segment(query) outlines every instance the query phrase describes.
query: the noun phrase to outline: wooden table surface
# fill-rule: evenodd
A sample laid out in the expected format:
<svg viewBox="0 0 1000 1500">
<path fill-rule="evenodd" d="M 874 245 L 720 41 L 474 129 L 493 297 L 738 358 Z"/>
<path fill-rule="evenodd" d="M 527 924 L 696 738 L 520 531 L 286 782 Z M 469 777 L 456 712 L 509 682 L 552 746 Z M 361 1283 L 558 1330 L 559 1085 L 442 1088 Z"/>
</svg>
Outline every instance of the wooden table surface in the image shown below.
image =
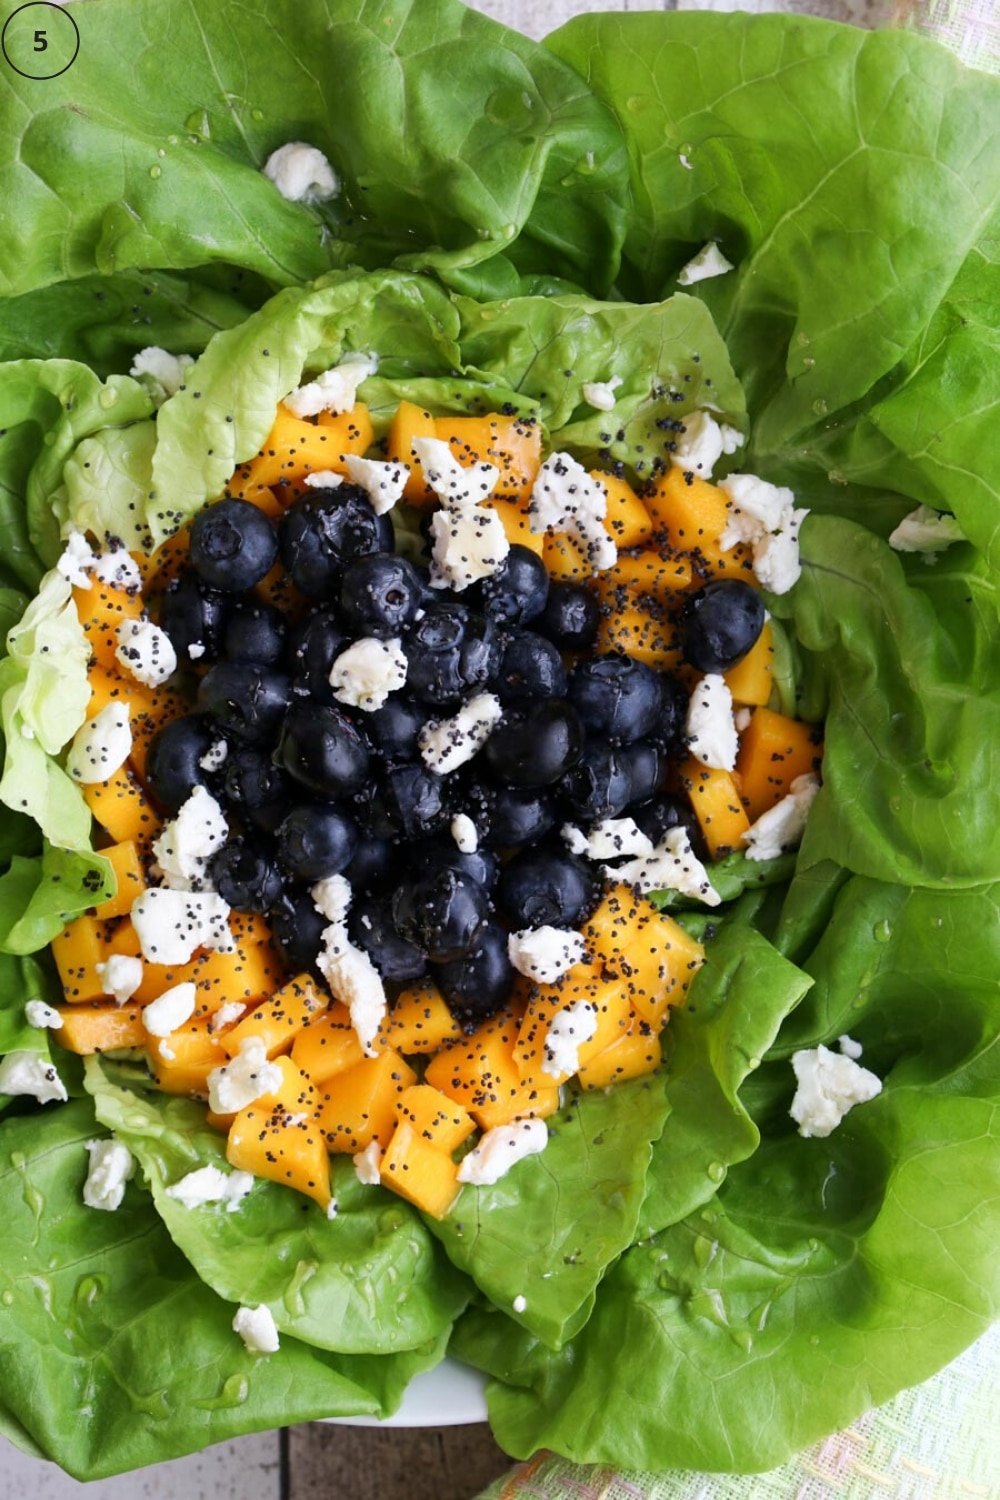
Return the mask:
<svg viewBox="0 0 1000 1500">
<path fill-rule="evenodd" d="M 472 1500 L 479 1490 L 504 1473 L 511 1463 L 494 1442 L 485 1423 L 449 1427 L 383 1428 L 313 1423 L 222 1444 L 203 1453 L 113 1479 L 82 1486 L 53 1467 L 25 1457 L 0 1440 L 0 1500 L 68 1500 L 85 1495 L 87 1500 L 279 1500 L 439 1500 Z M 800 11 L 868 25 L 885 24 L 891 17 L 895 0 L 713 0 L 680 0 L 679 4 L 634 0 L 467 0 L 472 6 L 534 37 L 540 37 L 576 14 L 589 11 L 678 9 Z"/>
</svg>

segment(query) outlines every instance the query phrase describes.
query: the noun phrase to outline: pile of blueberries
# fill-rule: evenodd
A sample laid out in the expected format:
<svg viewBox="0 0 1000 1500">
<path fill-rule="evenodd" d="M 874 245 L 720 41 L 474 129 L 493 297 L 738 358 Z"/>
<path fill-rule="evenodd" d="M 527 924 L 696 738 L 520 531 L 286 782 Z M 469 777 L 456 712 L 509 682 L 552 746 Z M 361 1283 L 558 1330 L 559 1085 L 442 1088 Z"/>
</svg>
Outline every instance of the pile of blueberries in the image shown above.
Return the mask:
<svg viewBox="0 0 1000 1500">
<path fill-rule="evenodd" d="M 600 898 L 600 867 L 569 852 L 559 830 L 567 820 L 585 829 L 602 819 L 629 815 L 655 844 L 669 828 L 685 823 L 697 840 L 688 806 L 664 793 L 670 759 L 680 752 L 689 695 L 677 680 L 622 654 L 592 654 L 600 619 L 598 596 L 586 585 L 551 580 L 536 553 L 515 544 L 498 572 L 459 593 L 430 586 L 428 571 L 395 552 L 392 520 L 375 513 L 364 489 L 346 482 L 333 489 L 312 488 L 275 522 L 243 499 L 226 498 L 198 513 L 190 532 L 190 561 L 161 596 L 159 618 L 179 657 L 198 671 L 196 710 L 165 725 L 151 741 L 148 759 L 149 788 L 166 813 L 176 813 L 197 784 L 206 787 L 224 808 L 231 834 L 208 870 L 217 891 L 235 910 L 267 913 L 276 944 L 292 970 L 314 970 L 326 921 L 311 900 L 311 885 L 341 873 L 353 888 L 348 931 L 391 986 L 431 974 L 454 1014 L 470 1029 L 504 1003 L 515 976 L 508 957 L 508 932 L 541 926 L 576 927 Z M 701 671 L 723 670 L 750 649 L 764 621 L 758 595 L 747 584 L 711 583 L 693 595 L 678 626 L 688 660 Z M 335 697 L 329 674 L 336 657 L 354 641 L 370 637 L 399 640 L 407 663 L 406 684 L 374 712 L 345 705 Z M 495 693 L 504 715 L 480 753 L 452 774 L 437 775 L 422 760 L 417 738 L 426 722 L 451 717 L 473 694 Z M 288 612 L 258 600 L 252 591 L 280 560 L 299 602 Z M 458 813 L 472 820 L 479 840 L 475 852 L 461 852 L 450 828 Z"/>
</svg>

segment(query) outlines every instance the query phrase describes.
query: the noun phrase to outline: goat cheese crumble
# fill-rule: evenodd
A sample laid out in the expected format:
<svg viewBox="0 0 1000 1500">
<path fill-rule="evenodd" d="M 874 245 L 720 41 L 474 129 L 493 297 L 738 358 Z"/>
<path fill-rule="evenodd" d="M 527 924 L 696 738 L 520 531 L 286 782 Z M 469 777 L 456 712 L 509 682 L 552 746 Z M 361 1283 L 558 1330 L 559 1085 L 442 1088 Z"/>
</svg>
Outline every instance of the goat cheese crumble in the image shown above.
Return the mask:
<svg viewBox="0 0 1000 1500">
<path fill-rule="evenodd" d="M 119 1006 L 125 1004 L 139 988 L 143 981 L 144 969 L 143 961 L 137 956 L 118 954 L 112 954 L 105 960 L 96 964 L 96 971 L 101 981 L 104 993 L 112 996 Z"/>
<path fill-rule="evenodd" d="M 27 1050 L 19 1050 L 8 1053 L 0 1062 L 0 1094 L 33 1097 L 41 1104 L 52 1102 L 65 1102 L 68 1097 L 66 1089 L 54 1065 L 39 1053 Z"/>
<path fill-rule="evenodd" d="M 577 1000 L 558 1011 L 549 1025 L 544 1044 L 544 1058 L 540 1071 L 560 1081 L 577 1073 L 580 1067 L 579 1048 L 596 1034 L 598 1023 L 597 1007 L 589 1001 Z"/>
<path fill-rule="evenodd" d="M 791 1116 L 799 1126 L 799 1134 L 807 1138 L 827 1138 L 855 1105 L 869 1101 L 881 1093 L 882 1083 L 877 1076 L 856 1061 L 862 1049 L 849 1037 L 840 1037 L 841 1052 L 836 1054 L 821 1044 L 814 1049 L 802 1049 L 792 1054 L 791 1062 L 798 1085 L 790 1109 Z"/>
<path fill-rule="evenodd" d="M 905 516 L 888 538 L 890 547 L 899 552 L 910 553 L 936 554 L 957 542 L 966 540 L 954 516 L 941 513 L 926 505 L 922 504 Z"/>
<path fill-rule="evenodd" d="M 110 779 L 126 761 L 132 748 L 132 734 L 130 724 L 130 704 L 114 699 L 78 729 L 67 753 L 66 770 L 73 779 L 82 784 L 95 784 Z"/>
<path fill-rule="evenodd" d="M 144 1028 L 152 1036 L 160 1038 L 168 1037 L 192 1016 L 197 1002 L 197 990 L 194 982 L 185 981 L 165 991 L 156 999 L 143 1007 L 141 1015 Z"/>
<path fill-rule="evenodd" d="M 586 951 L 583 935 L 578 931 L 545 925 L 534 929 L 525 929 L 508 935 L 508 956 L 513 967 L 521 974 L 544 984 L 552 984 L 572 968 L 583 961 Z"/>
<path fill-rule="evenodd" d="M 726 274 L 734 268 L 721 251 L 715 241 L 710 241 L 682 268 L 677 277 L 678 285 L 684 287 L 692 285 L 706 279 L 711 279 Z"/>
<path fill-rule="evenodd" d="M 235 1315 L 232 1324 L 233 1331 L 240 1335 L 247 1350 L 251 1352 L 269 1354 L 277 1352 L 280 1346 L 278 1331 L 272 1314 L 266 1306 L 251 1308 L 241 1306 Z"/>
<path fill-rule="evenodd" d="M 382 639 L 374 637 L 365 637 L 355 641 L 336 657 L 328 677 L 336 699 L 346 705 L 373 712 L 383 707 L 391 693 L 403 687 L 407 674 L 407 660 L 399 639 Z"/>
<path fill-rule="evenodd" d="M 147 962 L 163 964 L 186 964 L 199 946 L 222 952 L 232 952 L 235 946 L 228 922 L 230 907 L 217 893 L 176 890 L 166 887 L 152 887 L 140 893 L 133 903 L 130 914 L 143 957 Z"/>
<path fill-rule="evenodd" d="M 207 870 L 210 860 L 225 845 L 229 832 L 228 823 L 220 805 L 204 786 L 196 785 L 173 819 L 167 822 L 152 846 L 158 870 L 164 885 L 178 891 L 212 890 Z"/>
<path fill-rule="evenodd" d="M 83 1201 L 87 1207 L 112 1212 L 119 1208 L 123 1199 L 126 1184 L 134 1176 L 135 1164 L 132 1154 L 126 1145 L 115 1138 L 86 1141 L 86 1148 L 89 1154 L 88 1174 L 83 1187 Z"/>
<path fill-rule="evenodd" d="M 208 1164 L 191 1172 L 174 1184 L 166 1188 L 166 1195 L 189 1210 L 212 1204 L 224 1203 L 227 1212 L 235 1212 L 253 1187 L 254 1178 L 251 1173 L 239 1170 L 225 1172 L 213 1164 Z"/>
<path fill-rule="evenodd" d="M 223 1115 L 236 1113 L 280 1087 L 283 1075 L 280 1066 L 268 1060 L 264 1042 L 260 1037 L 252 1036 L 243 1039 L 236 1057 L 208 1073 L 209 1107 L 214 1113 Z"/>
<path fill-rule="evenodd" d="M 709 673 L 702 677 L 692 689 L 686 719 L 686 739 L 691 755 L 708 767 L 731 772 L 735 767 L 739 746 L 738 736 L 734 719 L 732 694 L 723 676 L 717 673 Z"/>
<path fill-rule="evenodd" d="M 549 455 L 540 468 L 532 490 L 528 508 L 530 530 L 534 533 L 554 532 L 567 534 L 578 543 L 593 572 L 605 571 L 617 562 L 617 546 L 604 525 L 607 509 L 607 493 L 602 484 L 591 478 L 581 464 L 564 452 L 556 452 Z"/>
<path fill-rule="evenodd" d="M 613 410 L 616 404 L 616 391 L 623 383 L 621 377 L 614 377 L 605 382 L 587 382 L 582 385 L 582 392 L 583 400 L 594 409 L 607 412 Z"/>
<path fill-rule="evenodd" d="M 365 379 L 377 372 L 378 356 L 373 352 L 353 352 L 345 355 L 338 364 L 298 387 L 284 397 L 283 405 L 300 419 L 318 415 L 327 410 L 340 414 L 353 410 L 356 401 L 358 388 Z"/>
<path fill-rule="evenodd" d="M 368 459 L 359 455 L 347 454 L 343 460 L 351 480 L 366 490 L 373 510 L 380 516 L 389 512 L 402 497 L 410 475 L 409 467 L 402 463 Z"/>
<path fill-rule="evenodd" d="M 144 618 L 125 622 L 118 627 L 116 657 L 119 664 L 127 673 L 144 686 L 157 688 L 176 671 L 177 661 L 175 650 L 166 632 L 149 620 Z"/>
<path fill-rule="evenodd" d="M 749 860 L 760 861 L 774 858 L 798 846 L 805 828 L 809 810 L 820 787 L 819 777 L 812 773 L 807 773 L 794 779 L 790 785 L 789 793 L 759 818 L 741 837 L 747 846 L 746 855 Z"/>
<path fill-rule="evenodd" d="M 795 507 L 793 492 L 786 487 L 776 486 L 751 474 L 733 474 L 720 481 L 719 486 L 729 500 L 729 514 L 726 526 L 719 540 L 721 550 L 728 550 L 741 541 L 751 547 L 753 572 L 761 584 L 775 594 L 783 594 L 791 589 L 801 574 L 799 555 L 799 531 L 809 510 Z"/>
<path fill-rule="evenodd" d="M 533 1118 L 516 1120 L 485 1132 L 474 1149 L 464 1157 L 458 1169 L 457 1178 L 462 1183 L 482 1186 L 494 1184 L 520 1161 L 544 1150 L 548 1140 L 548 1131 L 545 1121 Z"/>
<path fill-rule="evenodd" d="M 269 155 L 261 170 L 286 200 L 310 204 L 325 201 L 337 195 L 340 189 L 339 178 L 324 153 L 316 147 L 304 142 L 294 141 L 284 144 Z"/>
<path fill-rule="evenodd" d="M 683 429 L 674 442 L 671 454 L 673 464 L 704 479 L 710 478 L 720 458 L 734 453 L 744 442 L 743 434 L 727 424 L 719 424 L 708 411 L 698 410 L 683 418 Z"/>
<path fill-rule="evenodd" d="M 472 854 L 478 851 L 478 832 L 475 824 L 471 817 L 464 813 L 458 813 L 452 819 L 450 825 L 450 833 L 459 851 L 466 854 Z"/>
<path fill-rule="evenodd" d="M 353 1155 L 353 1163 L 356 1175 L 359 1181 L 366 1185 L 378 1186 L 381 1181 L 380 1167 L 382 1156 L 382 1150 L 377 1140 L 372 1140 L 367 1147 Z"/>
<path fill-rule="evenodd" d="M 499 699 L 492 693 L 484 692 L 470 698 L 456 714 L 446 720 L 426 722 L 418 734 L 418 743 L 423 761 L 429 770 L 443 776 L 453 772 L 472 759 L 486 742 L 502 718 L 503 710 Z"/>
<path fill-rule="evenodd" d="M 672 889 L 712 906 L 720 905 L 721 898 L 712 886 L 705 868 L 693 851 L 686 828 L 678 827 L 669 830 L 651 852 L 617 866 L 604 866 L 604 872 L 608 879 L 628 884 L 642 894 L 663 889 Z"/>
<path fill-rule="evenodd" d="M 157 406 L 175 394 L 184 384 L 187 371 L 195 362 L 189 354 L 175 355 L 157 346 L 147 346 L 136 354 L 128 373 L 143 385 Z"/>
<path fill-rule="evenodd" d="M 37 1029 L 58 1029 L 62 1027 L 63 1021 L 59 1011 L 42 1000 L 36 999 L 27 1002 L 25 1006 L 25 1017 L 29 1025 Z"/>
</svg>

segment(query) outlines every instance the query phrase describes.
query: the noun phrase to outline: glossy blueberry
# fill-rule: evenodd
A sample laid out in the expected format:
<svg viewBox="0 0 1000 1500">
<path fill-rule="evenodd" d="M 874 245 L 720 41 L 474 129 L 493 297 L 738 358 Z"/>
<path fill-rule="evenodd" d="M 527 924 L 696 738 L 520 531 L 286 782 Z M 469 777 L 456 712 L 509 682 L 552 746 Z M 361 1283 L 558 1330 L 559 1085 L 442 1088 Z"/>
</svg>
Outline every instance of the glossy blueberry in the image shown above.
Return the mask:
<svg viewBox="0 0 1000 1500">
<path fill-rule="evenodd" d="M 487 741 L 482 753 L 498 781 L 510 786 L 536 788 L 554 784 L 581 759 L 584 747 L 584 732 L 574 708 L 565 699 L 543 699 L 529 705 L 516 707 L 506 713 L 501 723 Z"/>
<path fill-rule="evenodd" d="M 348 917 L 348 930 L 352 942 L 368 954 L 383 980 L 388 982 L 405 983 L 422 977 L 427 971 L 427 955 L 399 931 L 393 920 L 391 896 L 387 895 L 367 895 L 353 900 Z"/>
<path fill-rule="evenodd" d="M 632 785 L 628 762 L 620 749 L 596 740 L 589 740 L 578 763 L 561 778 L 558 789 L 560 800 L 574 819 L 587 824 L 618 816 L 632 799 Z"/>
<path fill-rule="evenodd" d="M 383 891 L 395 883 L 398 877 L 400 853 L 397 841 L 393 838 L 362 832 L 354 856 L 342 872 L 355 893 Z"/>
<path fill-rule="evenodd" d="M 441 963 L 453 961 L 474 946 L 490 913 L 489 897 L 483 887 L 470 876 L 452 867 L 444 866 L 431 873 L 425 872 L 420 884 L 407 880 L 397 888 L 392 899 L 392 918 L 400 933 L 428 955 L 432 961 Z"/>
<path fill-rule="evenodd" d="M 408 560 L 389 552 L 379 552 L 358 559 L 345 570 L 341 586 L 340 601 L 341 613 L 346 624 L 358 636 L 372 636 L 380 638 L 398 637 L 404 628 L 412 622 L 421 605 L 425 590 L 424 582 L 417 570 Z"/>
<path fill-rule="evenodd" d="M 513 633 L 506 644 L 494 682 L 494 689 L 504 704 L 513 703 L 545 697 L 566 697 L 567 675 L 559 649 L 550 641 L 535 632 L 524 630 Z"/>
<path fill-rule="evenodd" d="M 474 586 L 476 604 L 485 615 L 502 625 L 513 626 L 526 624 L 542 612 L 547 601 L 550 585 L 548 572 L 541 558 L 530 549 L 519 544 L 513 544 L 498 570 Z"/>
<path fill-rule="evenodd" d="M 272 668 L 244 662 L 220 662 L 210 668 L 198 686 L 198 707 L 208 713 L 230 734 L 248 743 L 257 744 L 269 743 L 276 735 L 291 696 L 291 683 L 288 677 Z"/>
<path fill-rule="evenodd" d="M 384 793 L 387 812 L 395 828 L 409 839 L 416 839 L 443 829 L 450 821 L 452 815 L 446 781 L 428 770 L 421 762 L 413 762 L 392 767 L 386 772 Z"/>
<path fill-rule="evenodd" d="M 556 644 L 561 650 L 578 651 L 589 649 L 596 639 L 600 621 L 600 607 L 596 596 L 586 585 L 557 580 L 552 582 L 545 607 L 534 622 L 534 628 Z"/>
<path fill-rule="evenodd" d="M 351 861 L 358 844 L 358 827 L 349 815 L 338 807 L 304 804 L 291 808 L 276 829 L 276 852 L 279 865 L 292 879 L 313 882 L 342 872 Z"/>
<path fill-rule="evenodd" d="M 234 909 L 243 912 L 267 913 L 280 900 L 284 884 L 282 876 L 275 862 L 257 842 L 240 836 L 230 839 L 213 857 L 209 866 L 209 874 L 220 896 Z"/>
<path fill-rule="evenodd" d="M 210 664 L 222 654 L 224 629 L 233 602 L 232 597 L 204 583 L 192 569 L 186 569 L 168 583 L 160 604 L 159 624 L 169 637 L 180 663 Z"/>
<path fill-rule="evenodd" d="M 294 503 L 282 518 L 279 537 L 282 561 L 298 589 L 310 599 L 331 600 L 338 596 L 343 572 L 354 559 L 373 553 L 391 551 L 394 542 L 390 517 L 376 515 L 364 490 L 356 485 L 345 483 L 332 490 L 314 489 Z"/>
<path fill-rule="evenodd" d="M 683 745 L 689 702 L 688 690 L 678 679 L 669 674 L 661 673 L 661 711 L 657 725 L 651 736 L 668 751 L 680 751 Z"/>
<path fill-rule="evenodd" d="M 242 499 L 228 498 L 219 501 L 199 511 L 191 525 L 190 540 L 190 561 L 198 575 L 209 585 L 228 592 L 245 592 L 259 582 L 272 568 L 278 556 L 278 540 L 272 523 L 260 508 Z"/>
<path fill-rule="evenodd" d="M 499 863 L 495 854 L 481 847 L 472 853 L 466 853 L 458 849 L 449 834 L 420 842 L 412 849 L 409 878 L 418 884 L 433 879 L 441 869 L 454 870 L 470 878 L 490 894 L 494 888 L 499 875 Z"/>
<path fill-rule="evenodd" d="M 427 707 L 404 694 L 392 693 L 382 708 L 373 711 L 366 716 L 365 728 L 374 751 L 389 763 L 416 759 L 419 755 L 418 736 L 429 715 Z"/>
<path fill-rule="evenodd" d="M 499 849 L 514 849 L 526 844 L 535 843 L 554 827 L 557 819 L 556 804 L 551 792 L 542 789 L 501 787 L 483 789 L 481 820 L 484 841 L 491 847 Z"/>
<path fill-rule="evenodd" d="M 631 810 L 630 814 L 641 831 L 657 846 L 668 832 L 675 828 L 682 827 L 686 829 L 693 846 L 698 847 L 702 842 L 693 810 L 686 801 L 667 795 L 660 795 Z"/>
<path fill-rule="evenodd" d="M 335 608 L 311 610 L 306 619 L 291 632 L 287 660 L 295 694 L 311 697 L 319 702 L 333 705 L 336 701 L 329 678 L 331 668 L 336 658 L 352 641 Z"/>
<path fill-rule="evenodd" d="M 337 707 L 296 699 L 283 717 L 274 760 L 298 783 L 321 797 L 338 798 L 351 796 L 366 784 L 369 767 L 369 753 L 365 739 L 353 721 Z"/>
<path fill-rule="evenodd" d="M 280 611 L 269 605 L 256 602 L 238 603 L 232 610 L 223 630 L 223 654 L 232 661 L 257 663 L 266 666 L 276 666 L 284 657 L 286 629 L 285 620 Z"/>
<path fill-rule="evenodd" d="M 287 811 L 292 798 L 292 783 L 279 768 L 274 765 L 269 750 L 249 745 L 237 744 L 231 747 L 224 765 L 224 786 L 226 799 L 241 819 L 266 832 L 273 832 Z"/>
<path fill-rule="evenodd" d="M 562 928 L 576 926 L 593 906 L 597 892 L 597 879 L 588 862 L 557 846 L 540 846 L 514 855 L 502 872 L 498 888 L 498 902 L 513 931 L 550 925 Z"/>
<path fill-rule="evenodd" d="M 408 661 L 407 688 L 410 693 L 423 702 L 437 706 L 454 704 L 485 687 L 497 670 L 501 654 L 501 640 L 492 622 L 456 603 L 429 604 L 421 619 L 414 622 L 403 635 L 403 648 Z"/>
<path fill-rule="evenodd" d="M 450 1010 L 468 1032 L 473 1031 L 480 1022 L 496 1012 L 508 998 L 516 976 L 508 955 L 508 930 L 499 922 L 492 918 L 485 925 L 474 947 L 456 959 L 432 966 L 433 976 Z"/>
<path fill-rule="evenodd" d="M 631 785 L 629 805 L 645 802 L 662 790 L 668 770 L 668 759 L 662 747 L 650 740 L 640 740 L 622 747 L 619 752 L 620 757 L 626 764 Z"/>
<path fill-rule="evenodd" d="M 146 778 L 149 789 L 158 803 L 170 813 L 177 812 L 197 785 L 213 791 L 217 778 L 200 763 L 218 738 L 218 731 L 209 719 L 201 715 L 187 715 L 168 722 L 151 737 L 147 753 Z"/>
<path fill-rule="evenodd" d="M 721 673 L 727 671 L 743 659 L 756 643 L 765 622 L 765 607 L 759 591 L 741 579 L 714 579 L 689 597 L 679 617 L 682 649 L 685 660 L 702 673 Z"/>
<path fill-rule="evenodd" d="M 323 945 L 323 934 L 329 923 L 328 918 L 318 910 L 308 890 L 286 896 L 281 905 L 272 912 L 270 920 L 271 931 L 280 957 L 292 974 L 305 971 L 316 972 L 316 959 Z"/>
<path fill-rule="evenodd" d="M 652 733 L 658 722 L 662 708 L 662 689 L 659 674 L 643 663 L 625 655 L 607 654 L 576 664 L 570 673 L 567 693 L 588 733 L 605 739 L 614 744 L 626 744 Z"/>
</svg>

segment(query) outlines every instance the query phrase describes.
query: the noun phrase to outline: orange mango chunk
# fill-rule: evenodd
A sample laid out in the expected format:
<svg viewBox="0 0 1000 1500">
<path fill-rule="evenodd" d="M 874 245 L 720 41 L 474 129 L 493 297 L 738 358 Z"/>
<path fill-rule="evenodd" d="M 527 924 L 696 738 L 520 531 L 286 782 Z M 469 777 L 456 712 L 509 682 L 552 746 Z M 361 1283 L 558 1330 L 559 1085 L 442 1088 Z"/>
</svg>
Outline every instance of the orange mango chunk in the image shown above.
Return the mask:
<svg viewBox="0 0 1000 1500">
<path fill-rule="evenodd" d="M 590 477 L 598 481 L 607 494 L 607 509 L 604 521 L 605 528 L 616 543 L 619 549 L 638 547 L 647 544 L 653 535 L 653 526 L 649 512 L 630 484 L 622 478 L 605 472 L 591 470 Z"/>
<path fill-rule="evenodd" d="M 120 1007 L 112 1001 L 95 1001 L 69 1006 L 57 1007 L 63 1023 L 54 1033 L 58 1043 L 69 1051 L 79 1055 L 89 1055 L 100 1052 L 140 1047 L 148 1037 L 141 1019 L 141 1006 L 133 1001 Z"/>
<path fill-rule="evenodd" d="M 388 1144 L 396 1122 L 395 1105 L 402 1092 L 417 1081 L 416 1073 L 399 1054 L 389 1048 L 374 1057 L 366 1056 L 352 1067 L 328 1080 L 324 1087 L 319 1113 L 319 1121 L 330 1151 L 355 1154 L 376 1139 L 383 1148 Z"/>
<path fill-rule="evenodd" d="M 318 1086 L 363 1061 L 366 1056 L 351 1021 L 348 1006 L 338 1001 L 329 1006 L 328 1010 L 296 1034 L 292 1043 L 291 1056 L 296 1065 Z"/>
<path fill-rule="evenodd" d="M 127 915 L 135 898 L 146 886 L 145 873 L 137 844 L 130 840 L 105 847 L 99 852 L 111 863 L 116 882 L 116 893 L 94 908 L 94 914 L 98 921 Z"/>
<path fill-rule="evenodd" d="M 382 1184 L 433 1217 L 440 1219 L 447 1213 L 461 1190 L 461 1185 L 457 1179 L 458 1168 L 448 1153 L 429 1143 L 418 1130 L 405 1121 L 400 1121 L 379 1164 Z"/>
<path fill-rule="evenodd" d="M 461 1038 L 462 1031 L 433 981 L 427 978 L 412 983 L 402 990 L 396 998 L 381 1028 L 380 1035 L 387 1045 L 406 1055 L 435 1053 L 444 1042 Z"/>
<path fill-rule="evenodd" d="M 723 674 L 735 705 L 759 706 L 768 704 L 772 688 L 775 650 L 773 630 L 769 621 L 765 621 L 761 633 L 753 647 L 742 660 Z"/>
<path fill-rule="evenodd" d="M 81 788 L 85 801 L 98 824 L 118 843 L 133 841 L 145 854 L 162 828 L 159 816 L 136 775 L 127 762 L 110 778 L 101 782 L 84 784 Z"/>
<path fill-rule="evenodd" d="M 741 836 L 750 828 L 750 820 L 742 801 L 736 779 L 728 771 L 708 767 L 693 757 L 688 757 L 680 767 L 680 781 L 687 793 L 712 859 L 721 859 L 731 852 L 746 848 Z"/>
<path fill-rule="evenodd" d="M 237 1113 L 228 1131 L 226 1158 L 234 1168 L 292 1187 L 315 1200 L 325 1210 L 331 1201 L 329 1156 L 316 1118 L 317 1097 L 315 1088 L 286 1055 L 275 1061 L 283 1074 L 280 1086 Z"/>
<path fill-rule="evenodd" d="M 388 461 L 401 462 L 409 467 L 410 475 L 404 490 L 404 498 L 412 504 L 420 505 L 432 503 L 435 498 L 434 493 L 427 485 L 420 462 L 413 446 L 413 439 L 417 437 L 437 437 L 435 418 L 430 412 L 408 401 L 401 401 L 395 410 L 387 437 L 386 448 Z"/>
<path fill-rule="evenodd" d="M 792 781 L 801 775 L 819 771 L 822 758 L 822 729 L 818 726 L 793 719 L 764 707 L 756 707 L 749 724 L 741 734 L 736 766 L 736 780 L 742 801 L 751 824 L 788 794 Z"/>
<path fill-rule="evenodd" d="M 88 588 L 74 587 L 72 594 L 93 660 L 110 672 L 117 668 L 118 628 L 127 622 L 137 620 L 142 616 L 143 602 L 139 595 L 105 585 L 96 583 Z"/>
<path fill-rule="evenodd" d="M 539 984 L 534 987 L 519 1029 L 514 1055 L 523 1082 L 562 1083 L 572 1075 L 567 1072 L 550 1073 L 544 1066 L 550 1061 L 546 1048 L 549 1030 L 557 1014 L 576 1002 L 588 1003 L 593 1008 L 596 1029 L 591 1037 L 581 1042 L 577 1049 L 579 1066 L 612 1043 L 630 1024 L 632 1013 L 626 984 L 620 979 L 606 979 L 594 969 L 582 972 L 578 967 L 554 984 Z"/>
<path fill-rule="evenodd" d="M 435 436 L 448 443 L 457 462 L 465 468 L 480 462 L 490 463 L 499 470 L 499 477 L 493 493 L 496 498 L 521 499 L 529 496 L 541 462 L 541 429 L 538 422 L 527 417 L 509 416 L 494 413 L 484 417 L 447 415 L 435 419 Z"/>
<path fill-rule="evenodd" d="M 578 1076 L 581 1086 L 590 1090 L 608 1087 L 654 1071 L 662 1062 L 661 1044 L 656 1029 L 641 1017 L 635 1015 L 630 1028 L 607 1047 L 581 1067 Z"/>
<path fill-rule="evenodd" d="M 399 1122 L 405 1122 L 428 1144 L 445 1153 L 451 1153 L 475 1131 L 476 1125 L 468 1112 L 439 1090 L 428 1084 L 415 1084 L 402 1091 L 394 1105 Z"/>
<path fill-rule="evenodd" d="M 558 1107 L 558 1085 L 553 1081 L 523 1084 L 514 1054 L 519 1028 L 518 1020 L 506 1009 L 485 1022 L 471 1035 L 443 1049 L 433 1057 L 424 1074 L 424 1080 L 464 1107 L 483 1131 L 508 1123 L 516 1117 L 545 1117 Z"/>
<path fill-rule="evenodd" d="M 682 1003 L 693 975 L 703 960 L 705 950 L 670 917 L 658 911 L 646 898 L 636 895 L 628 885 L 618 884 L 611 886 L 604 899 L 582 928 L 590 951 L 599 955 L 605 977 L 623 982 L 631 1005 L 647 1023 L 659 1029 L 670 1007 Z"/>
<path fill-rule="evenodd" d="M 329 1004 L 329 996 L 306 974 L 299 974 L 258 1004 L 227 1033 L 224 1044 L 229 1057 L 235 1057 L 248 1037 L 257 1037 L 262 1040 L 269 1059 L 290 1050 L 298 1033 L 322 1014 Z"/>
</svg>

